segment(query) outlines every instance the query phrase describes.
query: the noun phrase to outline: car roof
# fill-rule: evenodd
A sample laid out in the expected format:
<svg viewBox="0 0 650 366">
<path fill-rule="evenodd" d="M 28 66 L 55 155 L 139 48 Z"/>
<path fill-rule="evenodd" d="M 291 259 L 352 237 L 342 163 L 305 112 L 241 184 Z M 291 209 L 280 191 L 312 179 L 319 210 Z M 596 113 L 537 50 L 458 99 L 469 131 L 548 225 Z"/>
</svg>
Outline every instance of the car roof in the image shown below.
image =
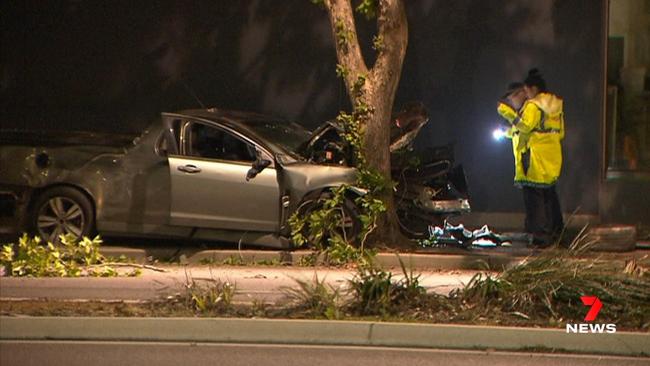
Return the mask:
<svg viewBox="0 0 650 366">
<path fill-rule="evenodd" d="M 261 123 L 271 121 L 283 121 L 285 120 L 253 112 L 247 112 L 214 108 L 208 108 L 206 109 L 195 109 L 183 110 L 172 113 L 161 113 L 165 116 L 177 116 L 201 119 L 218 123 L 245 135 L 248 137 L 274 151 L 280 151 L 276 145 L 256 133 L 250 126 L 256 123 Z"/>
<path fill-rule="evenodd" d="M 195 109 L 183 110 L 172 114 L 178 114 L 190 117 L 199 118 L 218 122 L 222 122 L 226 121 L 239 126 L 245 126 L 254 123 L 258 123 L 266 121 L 281 121 L 282 119 L 269 116 L 258 113 L 214 108 L 209 108 L 205 109 Z"/>
</svg>

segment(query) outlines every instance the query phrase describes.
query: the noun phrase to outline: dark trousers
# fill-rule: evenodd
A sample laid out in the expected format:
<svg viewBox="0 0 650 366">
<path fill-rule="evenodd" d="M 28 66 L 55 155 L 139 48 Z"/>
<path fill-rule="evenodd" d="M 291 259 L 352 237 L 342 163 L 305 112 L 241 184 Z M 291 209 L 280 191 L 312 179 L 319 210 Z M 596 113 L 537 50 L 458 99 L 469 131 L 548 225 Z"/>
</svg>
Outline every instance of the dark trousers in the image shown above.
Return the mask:
<svg viewBox="0 0 650 366">
<path fill-rule="evenodd" d="M 542 245 L 550 245 L 559 238 L 564 226 L 562 214 L 558 197 L 554 186 L 547 188 L 543 188 L 523 187 L 523 194 L 526 213 L 525 224 L 525 231 L 533 235 L 534 243 Z"/>
</svg>

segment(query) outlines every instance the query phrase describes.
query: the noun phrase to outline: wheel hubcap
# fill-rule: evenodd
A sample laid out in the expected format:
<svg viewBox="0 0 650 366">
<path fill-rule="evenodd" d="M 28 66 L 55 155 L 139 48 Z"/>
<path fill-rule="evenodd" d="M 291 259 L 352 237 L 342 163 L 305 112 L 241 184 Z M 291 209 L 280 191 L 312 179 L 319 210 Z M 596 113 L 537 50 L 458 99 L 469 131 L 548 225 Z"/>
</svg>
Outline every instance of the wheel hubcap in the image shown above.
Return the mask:
<svg viewBox="0 0 650 366">
<path fill-rule="evenodd" d="M 85 218 L 81 207 L 75 202 L 65 197 L 52 197 L 40 208 L 38 216 L 37 229 L 42 238 L 54 243 L 59 241 L 59 235 L 65 235 L 70 234 L 78 238 L 82 235 L 82 231 L 85 223 Z"/>
</svg>

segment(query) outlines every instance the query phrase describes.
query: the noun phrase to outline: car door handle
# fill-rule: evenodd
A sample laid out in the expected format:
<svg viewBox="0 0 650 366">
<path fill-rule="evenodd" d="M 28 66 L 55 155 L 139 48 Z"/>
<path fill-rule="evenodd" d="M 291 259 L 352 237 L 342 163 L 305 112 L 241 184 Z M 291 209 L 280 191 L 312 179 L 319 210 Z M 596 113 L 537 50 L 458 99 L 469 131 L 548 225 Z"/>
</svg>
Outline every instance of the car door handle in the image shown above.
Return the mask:
<svg viewBox="0 0 650 366">
<path fill-rule="evenodd" d="M 201 168 L 197 167 L 193 165 L 185 165 L 183 166 L 178 166 L 178 170 L 183 172 L 192 174 L 201 172 Z"/>
</svg>

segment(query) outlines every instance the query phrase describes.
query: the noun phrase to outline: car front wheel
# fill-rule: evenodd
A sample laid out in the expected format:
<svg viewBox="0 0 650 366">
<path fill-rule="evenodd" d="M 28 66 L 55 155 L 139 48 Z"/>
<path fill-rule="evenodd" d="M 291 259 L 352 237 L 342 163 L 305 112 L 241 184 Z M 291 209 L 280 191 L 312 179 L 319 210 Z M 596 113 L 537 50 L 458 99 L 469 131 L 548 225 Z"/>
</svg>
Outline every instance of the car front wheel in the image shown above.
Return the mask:
<svg viewBox="0 0 650 366">
<path fill-rule="evenodd" d="M 31 221 L 34 232 L 46 241 L 54 243 L 59 242 L 59 235 L 71 235 L 77 238 L 81 238 L 85 236 L 90 236 L 94 227 L 94 217 L 92 204 L 88 198 L 80 191 L 71 187 L 55 187 L 44 192 L 36 199 L 31 216 Z"/>
<path fill-rule="evenodd" d="M 349 198 L 345 198 L 343 204 L 338 208 L 341 222 L 335 229 L 336 234 L 343 238 L 349 243 L 355 246 L 359 245 L 361 240 L 359 237 L 361 230 L 361 222 L 359 216 L 358 210 L 353 200 Z M 298 209 L 299 216 L 308 217 L 315 211 L 323 209 L 325 201 L 332 198 L 332 193 L 327 191 L 314 198 L 305 200 Z M 313 247 L 315 239 L 311 236 L 310 224 L 309 220 L 303 228 L 302 234 L 307 240 L 309 247 Z M 321 241 L 321 246 L 327 246 L 330 237 L 332 233 L 325 232 Z"/>
</svg>

